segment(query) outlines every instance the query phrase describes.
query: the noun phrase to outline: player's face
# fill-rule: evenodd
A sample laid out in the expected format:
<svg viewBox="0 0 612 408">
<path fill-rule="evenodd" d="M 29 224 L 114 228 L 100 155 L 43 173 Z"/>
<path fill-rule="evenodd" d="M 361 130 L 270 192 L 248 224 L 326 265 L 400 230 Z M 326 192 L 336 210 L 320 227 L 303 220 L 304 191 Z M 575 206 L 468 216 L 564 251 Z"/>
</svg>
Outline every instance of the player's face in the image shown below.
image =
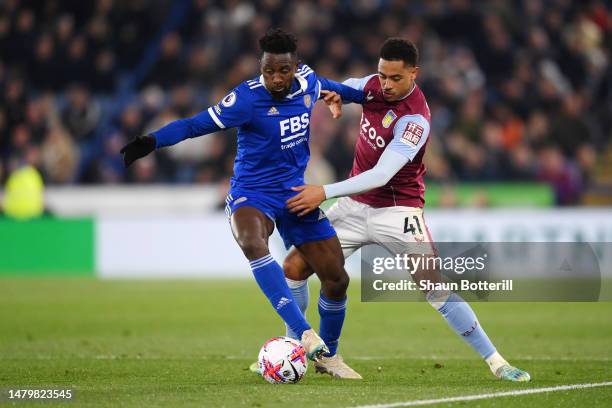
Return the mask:
<svg viewBox="0 0 612 408">
<path fill-rule="evenodd" d="M 381 59 L 379 60 L 378 71 L 379 79 L 381 83 L 381 87 L 383 91 L 383 96 L 385 100 L 390 102 L 399 100 L 403 98 L 412 90 L 414 82 L 418 73 L 418 67 L 415 67 L 408 65 L 403 61 L 392 61 Z"/>
<path fill-rule="evenodd" d="M 292 82 L 293 82 L 297 67 L 296 55 L 290 53 L 280 54 L 274 54 L 265 52 L 262 57 L 261 62 L 261 70 L 264 80 L 264 84 L 266 88 L 275 99 L 281 99 L 288 95 L 290 91 Z"/>
</svg>

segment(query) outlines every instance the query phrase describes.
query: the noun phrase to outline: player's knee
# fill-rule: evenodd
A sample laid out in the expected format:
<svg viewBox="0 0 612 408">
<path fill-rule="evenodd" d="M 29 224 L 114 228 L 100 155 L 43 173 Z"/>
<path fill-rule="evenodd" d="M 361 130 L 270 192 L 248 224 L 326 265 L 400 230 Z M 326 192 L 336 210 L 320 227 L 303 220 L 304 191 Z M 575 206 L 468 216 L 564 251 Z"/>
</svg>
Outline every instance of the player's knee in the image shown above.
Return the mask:
<svg viewBox="0 0 612 408">
<path fill-rule="evenodd" d="M 268 246 L 265 240 L 261 238 L 250 237 L 246 237 L 237 241 L 247 259 L 251 261 L 258 259 L 269 254 Z"/>
<path fill-rule="evenodd" d="M 311 269 L 299 255 L 290 255 L 285 258 L 283 265 L 283 269 L 286 277 L 293 280 L 298 281 L 302 281 L 307 279 L 312 273 Z"/>
<path fill-rule="evenodd" d="M 336 300 L 340 300 L 346 297 L 346 293 L 349 285 L 350 279 L 343 267 L 342 269 L 342 273 L 335 274 L 335 275 L 324 280 L 322 280 L 321 284 L 324 295 L 332 299 Z"/>
<path fill-rule="evenodd" d="M 350 278 L 344 269 L 343 270 L 344 272 L 336 284 L 336 291 L 337 289 L 339 295 L 344 297 L 345 296 L 350 282 Z"/>
</svg>

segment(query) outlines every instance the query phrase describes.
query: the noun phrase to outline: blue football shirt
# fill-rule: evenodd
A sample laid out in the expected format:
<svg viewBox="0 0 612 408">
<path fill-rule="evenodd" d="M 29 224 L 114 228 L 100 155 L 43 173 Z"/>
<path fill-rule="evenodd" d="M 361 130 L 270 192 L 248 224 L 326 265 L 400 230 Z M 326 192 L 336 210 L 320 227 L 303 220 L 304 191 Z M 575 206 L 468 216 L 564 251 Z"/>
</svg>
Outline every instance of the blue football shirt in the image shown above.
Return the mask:
<svg viewBox="0 0 612 408">
<path fill-rule="evenodd" d="M 309 144 L 311 114 L 314 104 L 319 99 L 322 90 L 336 91 L 347 102 L 362 103 L 364 96 L 363 91 L 320 77 L 308 65 L 300 65 L 289 94 L 281 100 L 273 98 L 264 85 L 262 76 L 244 82 L 234 89 L 217 104 L 190 118 L 175 121 L 153 133 L 158 148 L 175 144 L 182 140 L 234 127 L 238 128 L 237 152 L 232 180 L 232 187 L 251 188 L 267 190 L 284 190 L 303 183 L 303 177 L 310 155 Z"/>
</svg>

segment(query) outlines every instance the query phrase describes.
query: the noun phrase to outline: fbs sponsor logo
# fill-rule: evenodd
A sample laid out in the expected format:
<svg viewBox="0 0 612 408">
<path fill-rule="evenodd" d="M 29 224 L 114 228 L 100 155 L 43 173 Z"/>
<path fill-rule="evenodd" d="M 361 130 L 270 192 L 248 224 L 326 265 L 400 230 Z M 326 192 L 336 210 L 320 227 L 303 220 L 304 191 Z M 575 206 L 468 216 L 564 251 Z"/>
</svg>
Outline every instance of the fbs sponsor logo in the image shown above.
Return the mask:
<svg viewBox="0 0 612 408">
<path fill-rule="evenodd" d="M 300 116 L 294 116 L 283 120 L 279 122 L 281 137 L 284 138 L 288 131 L 292 136 L 280 141 L 284 143 L 289 140 L 305 134 L 309 124 L 309 113 L 305 112 Z M 305 132 L 298 133 L 301 130 Z"/>
</svg>

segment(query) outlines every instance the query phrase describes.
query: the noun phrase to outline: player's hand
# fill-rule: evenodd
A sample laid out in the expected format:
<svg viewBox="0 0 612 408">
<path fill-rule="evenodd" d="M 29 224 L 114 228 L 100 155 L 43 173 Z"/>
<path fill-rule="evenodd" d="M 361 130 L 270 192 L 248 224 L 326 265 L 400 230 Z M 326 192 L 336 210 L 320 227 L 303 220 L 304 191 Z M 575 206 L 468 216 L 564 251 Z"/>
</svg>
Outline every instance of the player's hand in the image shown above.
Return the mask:
<svg viewBox="0 0 612 408">
<path fill-rule="evenodd" d="M 295 213 L 299 216 L 305 215 L 317 208 L 326 198 L 325 192 L 323 187 L 319 185 L 303 185 L 296 187 L 292 187 L 292 191 L 299 191 L 301 192 L 288 200 L 287 201 L 287 207 L 291 213 Z"/>
<path fill-rule="evenodd" d="M 339 119 L 342 115 L 342 99 L 340 95 L 335 92 L 322 90 L 320 95 L 323 95 L 323 100 L 328 106 L 331 112 L 334 119 Z"/>
<path fill-rule="evenodd" d="M 156 141 L 155 137 L 150 135 L 145 136 L 139 136 L 135 138 L 125 145 L 120 151 L 121 154 L 123 154 L 123 159 L 125 167 L 129 167 L 134 161 L 149 154 L 156 149 Z"/>
</svg>

